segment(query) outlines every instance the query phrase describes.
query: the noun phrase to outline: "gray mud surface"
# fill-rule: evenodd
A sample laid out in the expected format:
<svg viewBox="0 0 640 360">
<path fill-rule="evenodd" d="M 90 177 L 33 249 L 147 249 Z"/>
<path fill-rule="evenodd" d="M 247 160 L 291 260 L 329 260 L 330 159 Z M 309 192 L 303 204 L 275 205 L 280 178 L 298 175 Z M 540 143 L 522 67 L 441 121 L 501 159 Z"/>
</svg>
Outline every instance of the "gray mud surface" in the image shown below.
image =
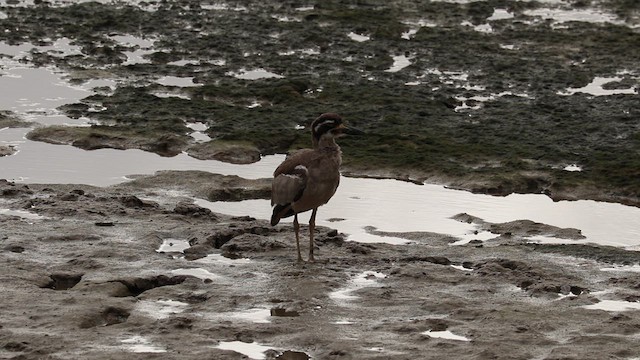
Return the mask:
<svg viewBox="0 0 640 360">
<path fill-rule="evenodd" d="M 287 151 L 309 145 L 308 123 L 321 112 L 336 111 L 368 134 L 360 139 L 344 139 L 345 169 L 352 175 L 426 181 L 489 194 L 544 193 L 555 199 L 592 199 L 640 205 L 640 109 L 637 92 L 640 76 L 640 2 L 629 0 L 530 1 L 494 0 L 453 3 L 437 1 L 229 1 L 225 3 L 192 1 L 69 2 L 0 0 L 0 41 L 7 45 L 49 45 L 65 37 L 81 54 L 66 55 L 33 49 L 19 61 L 36 66 L 52 66 L 67 72 L 70 83 L 81 84 L 94 79 L 115 79 L 118 86 L 94 89 L 94 95 L 58 109 L 69 117 L 92 119 L 91 127 L 36 126 L 28 139 L 91 149 L 140 149 L 171 157 L 184 151 L 197 158 L 250 164 L 263 155 Z M 583 237 L 578 229 L 564 229 L 525 220 L 496 224 L 461 213 L 456 218 L 496 234 L 495 239 L 451 246 L 457 239 L 431 232 L 388 234 L 411 241 L 405 245 L 366 244 L 344 240 L 346 236 L 328 228 L 316 228 L 316 263 L 296 264 L 292 225 L 269 226 L 266 221 L 226 215 L 194 205 L 194 198 L 222 201 L 269 197 L 270 182 L 207 173 L 170 171 L 105 188 L 80 185 L 0 183 L 0 359 L 240 359 L 244 355 L 219 348 L 232 341 L 262 346 L 266 359 L 640 359 L 640 291 L 639 252 L 603 246 L 570 243 Z M 611 14 L 613 22 L 554 21 L 532 14 L 548 7 Z M 590 84 L 596 77 L 615 78 L 604 89 L 635 89 L 636 93 L 596 96 L 582 92 L 559 94 Z M 128 54 L 142 47 L 117 41 L 117 35 L 155 42 L 141 63 L 127 64 Z M 525 237 L 532 234 L 562 237 L 568 245 L 527 244 Z M 0 127 L 28 126 L 17 115 L 0 109 Z M 235 75 L 260 68 L 283 77 L 248 80 Z M 209 142 L 195 141 L 187 124 L 206 123 Z M 158 84 L 163 76 L 193 78 L 193 87 Z M 411 64 L 399 71 L 388 71 L 403 54 Z M 513 17 L 488 21 L 496 8 L 508 11 Z M 11 156 L 16 149 L 0 144 L 0 156 Z M 583 171 L 563 171 L 570 164 L 578 164 Z M 351 39 L 349 33 L 369 37 L 362 42 Z M 478 31 L 489 23 L 492 33 Z"/>
<path fill-rule="evenodd" d="M 626 301 L 633 306 L 640 297 L 640 273 L 624 271 L 606 272 L 599 269 L 639 263 L 639 253 L 601 246 L 526 244 L 519 234 L 564 232 L 567 238 L 581 238 L 578 232 L 525 221 L 493 225 L 461 213 L 457 220 L 481 223 L 496 233 L 496 239 L 451 247 L 452 237 L 431 233 L 393 233 L 411 240 L 407 245 L 367 244 L 345 241 L 345 236 L 325 227 L 316 229 L 316 263 L 295 264 L 295 244 L 291 225 L 269 226 L 267 222 L 246 217 L 230 217 L 193 204 L 194 197 L 206 197 L 201 184 L 204 174 L 196 172 L 175 173 L 139 178 L 127 184 L 101 188 L 79 185 L 25 185 L 0 182 L 1 207 L 24 211 L 0 216 L 0 277 L 2 284 L 0 327 L 0 358 L 33 359 L 109 359 L 131 357 L 138 359 L 238 359 L 241 355 L 217 346 L 234 341 L 264 345 L 268 359 L 443 359 L 632 359 L 640 354 L 637 335 L 640 331 L 640 310 L 608 311 L 584 308 L 605 300 Z M 265 185 L 259 181 L 245 181 L 244 188 L 259 189 Z M 225 177 L 208 174 L 207 181 L 225 183 Z M 458 339 L 438 338 L 439 334 L 454 334 Z"/>
</svg>

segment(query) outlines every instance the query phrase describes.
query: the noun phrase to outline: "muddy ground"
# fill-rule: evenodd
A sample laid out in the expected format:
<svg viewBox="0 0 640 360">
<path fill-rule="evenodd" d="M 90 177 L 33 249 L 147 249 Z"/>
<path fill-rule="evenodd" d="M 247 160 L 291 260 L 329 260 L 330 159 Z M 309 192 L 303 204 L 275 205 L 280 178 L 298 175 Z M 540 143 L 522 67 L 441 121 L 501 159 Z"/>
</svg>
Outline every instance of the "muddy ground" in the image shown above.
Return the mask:
<svg viewBox="0 0 640 360">
<path fill-rule="evenodd" d="M 530 245 L 521 237 L 527 234 L 552 234 L 569 239 L 581 239 L 579 230 L 558 228 L 526 221 L 492 225 L 462 213 L 457 220 L 477 223 L 497 234 L 493 240 L 452 247 L 453 238 L 441 233 L 393 233 L 412 241 L 408 245 L 363 244 L 345 240 L 345 236 L 327 228 L 316 229 L 316 263 L 296 264 L 292 225 L 271 226 L 265 221 L 219 214 L 193 204 L 193 199 L 211 193 L 203 184 L 229 183 L 222 176 L 199 172 L 180 172 L 140 178 L 130 183 L 104 188 L 76 185 L 29 185 L 0 182 L 1 206 L 25 212 L 0 215 L 2 310 L 0 318 L 0 358 L 33 359 L 109 359 L 131 357 L 138 359 L 241 359 L 237 352 L 217 348 L 223 343 L 235 341 L 264 345 L 266 358 L 295 359 L 481 359 L 630 359 L 639 357 L 640 311 L 607 311 L 584 308 L 605 300 L 636 302 L 640 297 L 640 275 L 636 272 L 604 272 L 600 268 L 639 263 L 638 252 L 590 245 Z M 260 191 L 265 185 L 261 180 L 242 186 Z M 437 338 L 445 330 L 459 339 Z"/>
<path fill-rule="evenodd" d="M 498 0 L 464 3 L 392 1 L 326 1 L 320 2 L 240 1 L 221 4 L 180 1 L 61 4 L 42 0 L 24 8 L 19 1 L 1 1 L 0 40 L 10 44 L 50 44 L 63 36 L 82 48 L 80 56 L 33 51 L 22 61 L 39 66 L 54 66 L 68 72 L 73 83 L 102 78 L 119 80 L 117 88 L 96 89 L 95 95 L 59 109 L 71 117 L 87 117 L 99 124 L 89 127 L 38 127 L 28 138 L 84 148 L 138 148 L 169 156 L 185 151 L 197 158 L 218 158 L 232 162 L 252 162 L 262 154 L 282 152 L 309 144 L 308 123 L 320 112 L 337 111 L 368 134 L 360 139 L 343 139 L 346 169 L 350 174 L 424 180 L 501 196 L 512 192 L 545 193 L 554 198 L 595 199 L 640 205 L 640 140 L 638 95 L 591 96 L 581 93 L 559 97 L 558 92 L 587 85 L 596 77 L 620 77 L 606 88 L 638 88 L 638 3 L 634 1 L 564 1 L 567 9 L 596 9 L 615 14 L 620 23 L 553 22 L 533 16 L 528 12 L 547 7 L 549 2 Z M 496 239 L 452 246 L 456 239 L 437 233 L 393 233 L 412 242 L 406 245 L 360 244 L 329 228 L 316 229 L 316 263 L 296 264 L 293 228 L 246 217 L 232 217 L 193 205 L 193 199 L 232 200 L 269 197 L 269 179 L 254 181 L 200 172 L 165 172 L 110 187 L 0 182 L 0 359 L 239 359 L 240 353 L 219 348 L 232 341 L 263 345 L 267 359 L 640 359 L 640 310 L 608 311 L 587 308 L 615 300 L 633 308 L 640 298 L 639 272 L 599 270 L 640 263 L 640 253 L 606 246 L 526 244 L 524 236 L 551 234 L 569 241 L 581 239 L 581 232 L 523 220 L 495 225 L 462 213 L 455 218 L 496 233 Z M 126 65 L 127 53 L 139 48 L 118 43 L 112 35 L 129 35 L 156 41 L 145 63 Z M 232 74 L 257 67 L 285 76 L 279 79 L 241 80 Z M 161 76 L 191 77 L 202 86 L 183 88 L 154 83 Z M 186 123 L 205 122 L 212 142 L 199 143 L 190 137 Z M 491 35 L 474 29 L 487 23 L 495 8 L 507 9 L 514 18 L 491 21 Z M 0 110 L 0 126 L 25 126 L 16 115 Z M 405 55 L 412 64 L 399 72 L 387 72 L 398 55 Z M 581 173 L 561 170 L 570 163 L 582 166 Z M 360 43 L 347 37 L 350 32 L 370 38 Z M 0 154 L 10 156 L 17 149 L 1 145 Z M 173 93 L 183 97 L 159 97 L 154 93 Z M 178 60 L 192 61 L 186 65 L 171 65 Z M 401 37 L 415 29 L 409 40 Z"/>
</svg>

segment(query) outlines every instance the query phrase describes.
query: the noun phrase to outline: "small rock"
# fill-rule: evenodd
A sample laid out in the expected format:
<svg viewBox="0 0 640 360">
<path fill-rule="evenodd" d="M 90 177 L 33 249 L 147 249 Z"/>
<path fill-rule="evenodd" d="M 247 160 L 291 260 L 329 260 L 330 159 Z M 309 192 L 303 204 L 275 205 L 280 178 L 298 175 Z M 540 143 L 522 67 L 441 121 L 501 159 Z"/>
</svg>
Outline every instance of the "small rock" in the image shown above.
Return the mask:
<svg viewBox="0 0 640 360">
<path fill-rule="evenodd" d="M 188 216 L 199 217 L 210 216 L 214 216 L 210 209 L 201 207 L 195 204 L 191 203 L 187 201 L 180 201 L 176 206 L 173 211 L 178 214 Z"/>
<path fill-rule="evenodd" d="M 65 201 L 76 201 L 79 199 L 79 195 L 75 193 L 68 193 L 61 196 L 60 195 L 60 200 Z"/>
<path fill-rule="evenodd" d="M 21 253 L 25 251 L 25 248 L 21 246 L 17 245 L 7 245 L 4 249 L 4 250 L 16 253 Z"/>
</svg>

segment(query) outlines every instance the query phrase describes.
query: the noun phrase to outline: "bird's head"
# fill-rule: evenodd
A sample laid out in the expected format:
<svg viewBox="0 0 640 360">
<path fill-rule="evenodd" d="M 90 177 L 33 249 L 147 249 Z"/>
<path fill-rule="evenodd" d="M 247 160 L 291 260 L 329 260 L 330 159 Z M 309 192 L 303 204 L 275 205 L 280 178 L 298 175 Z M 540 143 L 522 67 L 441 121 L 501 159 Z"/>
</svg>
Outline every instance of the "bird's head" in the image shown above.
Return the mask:
<svg viewBox="0 0 640 360">
<path fill-rule="evenodd" d="M 365 133 L 362 131 L 346 125 L 341 116 L 335 113 L 324 113 L 312 122 L 311 127 L 314 142 L 319 142 L 321 138 L 326 137 L 336 138 L 345 134 L 352 135 L 360 135 Z"/>
</svg>

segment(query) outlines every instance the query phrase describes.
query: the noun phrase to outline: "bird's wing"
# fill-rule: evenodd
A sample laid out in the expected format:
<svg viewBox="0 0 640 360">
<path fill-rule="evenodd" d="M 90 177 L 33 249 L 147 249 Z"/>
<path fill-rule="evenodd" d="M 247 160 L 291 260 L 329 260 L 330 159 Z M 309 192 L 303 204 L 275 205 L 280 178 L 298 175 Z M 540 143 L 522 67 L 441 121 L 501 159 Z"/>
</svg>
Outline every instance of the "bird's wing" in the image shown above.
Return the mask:
<svg viewBox="0 0 640 360">
<path fill-rule="evenodd" d="M 304 191 L 307 181 L 307 168 L 301 165 L 297 165 L 290 173 L 282 173 L 275 177 L 272 184 L 272 192 L 271 205 L 279 204 L 282 205 L 291 203 L 299 199 Z"/>
<path fill-rule="evenodd" d="M 304 164 L 304 159 L 308 153 L 307 151 L 302 151 L 296 153 L 289 157 L 278 167 L 274 173 L 274 179 L 272 185 L 272 193 L 271 202 L 272 206 L 276 204 L 282 205 L 291 203 L 299 199 L 302 195 L 307 183 L 308 172 L 307 168 Z"/>
</svg>

